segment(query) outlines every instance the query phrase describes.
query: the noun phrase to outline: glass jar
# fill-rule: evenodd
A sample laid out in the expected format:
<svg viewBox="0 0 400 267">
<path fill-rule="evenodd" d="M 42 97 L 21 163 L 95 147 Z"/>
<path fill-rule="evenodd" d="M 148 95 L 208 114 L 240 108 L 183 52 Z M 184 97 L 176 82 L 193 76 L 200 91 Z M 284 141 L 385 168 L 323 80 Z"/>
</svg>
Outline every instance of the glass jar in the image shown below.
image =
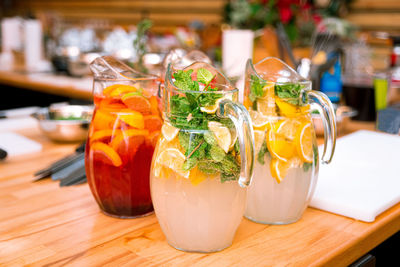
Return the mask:
<svg viewBox="0 0 400 267">
<path fill-rule="evenodd" d="M 246 187 L 250 182 L 252 174 L 254 153 L 253 148 L 254 143 L 250 119 L 247 111 L 242 105 L 237 103 L 238 90 L 232 87 L 225 77 L 207 63 L 196 62 L 182 70 L 176 70 L 169 64 L 165 79 L 164 104 L 165 110 L 162 131 L 153 159 L 151 174 L 151 192 L 156 215 L 169 244 L 177 249 L 194 252 L 209 252 L 218 251 L 230 246 L 244 213 L 246 197 Z"/>
<path fill-rule="evenodd" d="M 254 130 L 256 159 L 253 182 L 249 187 L 245 217 L 256 222 L 267 224 L 286 224 L 295 222 L 300 219 L 309 202 L 314 190 L 318 174 L 319 163 L 318 148 L 311 113 L 317 110 L 322 116 L 325 133 L 325 143 L 322 157 L 323 163 L 329 163 L 333 157 L 336 139 L 336 121 L 333 107 L 327 96 L 320 92 L 311 90 L 311 82 L 305 80 L 286 64 L 275 58 L 267 58 L 254 65 L 249 59 L 246 69 L 244 103 L 251 116 Z"/>
<path fill-rule="evenodd" d="M 95 109 L 86 146 L 85 162 L 88 181 L 91 191 L 102 211 L 108 215 L 123 218 L 132 218 L 147 215 L 153 211 L 149 182 L 151 161 L 156 143 L 160 134 L 162 123 L 158 100 L 156 96 L 159 86 L 158 77 L 139 73 L 111 57 L 102 57 L 96 59 L 90 66 L 94 76 L 94 86 L 93 90 Z"/>
</svg>

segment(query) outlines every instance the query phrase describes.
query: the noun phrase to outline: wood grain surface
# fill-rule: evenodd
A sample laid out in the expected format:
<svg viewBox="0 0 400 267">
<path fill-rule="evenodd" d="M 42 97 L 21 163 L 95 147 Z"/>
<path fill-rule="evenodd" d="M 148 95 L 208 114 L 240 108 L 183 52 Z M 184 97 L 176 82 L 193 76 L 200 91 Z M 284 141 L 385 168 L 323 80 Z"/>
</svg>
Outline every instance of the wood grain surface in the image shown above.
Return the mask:
<svg viewBox="0 0 400 267">
<path fill-rule="evenodd" d="M 19 266 L 23 265 L 38 266 L 173 266 L 346 266 L 395 233 L 400 230 L 400 203 L 378 216 L 374 223 L 366 223 L 314 209 L 308 208 L 299 222 L 290 225 L 276 226 L 257 224 L 244 219 L 238 230 L 232 246 L 221 252 L 206 254 L 181 252 L 168 245 L 154 215 L 137 219 L 118 219 L 107 216 L 101 213 L 91 194 L 87 184 L 63 188 L 59 188 L 58 183 L 48 180 L 32 183 L 33 172 L 72 152 L 77 144 L 62 145 L 49 142 L 36 128 L 20 132 L 43 144 L 45 149 L 41 153 L 12 159 L 0 163 L 0 266 Z M 351 124 L 350 131 L 366 127 L 373 128 L 372 124 Z"/>
<path fill-rule="evenodd" d="M 76 87 L 71 84 L 61 85 L 57 85 L 46 82 L 42 82 L 33 80 L 29 78 L 29 75 L 12 71 L 0 71 L 0 84 L 2 84 L 20 88 L 37 91 L 41 92 L 46 93 L 80 99 L 91 100 L 92 98 L 92 94 L 91 90 L 84 90 Z M 79 77 L 75 79 L 79 81 Z M 67 77 L 71 79 L 73 78 Z"/>
</svg>

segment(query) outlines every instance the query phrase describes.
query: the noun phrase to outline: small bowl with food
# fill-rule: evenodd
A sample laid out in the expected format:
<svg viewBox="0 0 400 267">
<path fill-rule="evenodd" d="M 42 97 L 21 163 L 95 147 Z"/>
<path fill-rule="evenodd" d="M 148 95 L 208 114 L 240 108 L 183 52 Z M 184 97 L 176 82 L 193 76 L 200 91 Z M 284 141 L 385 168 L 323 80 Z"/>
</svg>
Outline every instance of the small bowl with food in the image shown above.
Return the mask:
<svg viewBox="0 0 400 267">
<path fill-rule="evenodd" d="M 38 120 L 39 127 L 43 133 L 53 141 L 62 142 L 80 142 L 86 140 L 91 119 L 93 112 L 93 106 L 77 105 L 55 105 L 47 108 L 43 108 L 31 115 Z"/>
</svg>

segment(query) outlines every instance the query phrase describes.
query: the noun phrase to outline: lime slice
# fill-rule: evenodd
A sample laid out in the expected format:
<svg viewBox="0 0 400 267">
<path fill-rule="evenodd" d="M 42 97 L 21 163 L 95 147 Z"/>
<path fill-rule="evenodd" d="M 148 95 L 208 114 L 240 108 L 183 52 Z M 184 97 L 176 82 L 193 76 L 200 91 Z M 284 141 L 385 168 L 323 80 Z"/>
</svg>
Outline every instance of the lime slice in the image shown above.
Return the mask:
<svg viewBox="0 0 400 267">
<path fill-rule="evenodd" d="M 231 145 L 232 139 L 231 133 L 230 133 L 229 129 L 222 124 L 218 122 L 214 121 L 209 121 L 208 123 L 208 127 L 214 135 L 216 139 L 218 144 L 225 152 L 226 153 L 228 152 Z"/>
<path fill-rule="evenodd" d="M 179 129 L 173 126 L 168 123 L 164 123 L 161 129 L 161 131 L 163 135 L 166 140 L 171 141 L 176 137 L 179 132 Z"/>
<path fill-rule="evenodd" d="M 228 100 L 232 100 L 232 95 L 230 94 L 231 95 L 226 95 L 221 98 L 217 99 L 214 105 L 202 107 L 199 109 L 203 112 L 210 114 L 214 114 L 218 108 L 220 102 L 226 99 Z"/>
</svg>

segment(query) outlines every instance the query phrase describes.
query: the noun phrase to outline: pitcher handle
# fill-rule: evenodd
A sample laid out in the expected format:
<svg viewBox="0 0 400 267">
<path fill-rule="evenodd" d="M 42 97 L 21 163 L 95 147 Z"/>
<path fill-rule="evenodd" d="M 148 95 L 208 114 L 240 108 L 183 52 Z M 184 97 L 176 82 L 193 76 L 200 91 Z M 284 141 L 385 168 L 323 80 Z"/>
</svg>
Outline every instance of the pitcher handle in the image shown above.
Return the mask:
<svg viewBox="0 0 400 267">
<path fill-rule="evenodd" d="M 309 98 L 311 103 L 311 110 L 317 110 L 321 116 L 324 128 L 324 144 L 323 151 L 321 159 L 323 164 L 329 164 L 331 161 L 334 154 L 336 143 L 337 129 L 336 122 L 336 118 L 333 106 L 331 102 L 327 96 L 323 92 L 317 91 L 312 90 L 307 92 Z"/>
<path fill-rule="evenodd" d="M 254 148 L 254 134 L 252 125 L 250 117 L 248 112 L 244 106 L 240 104 L 235 103 L 230 100 L 224 100 L 220 102 L 218 112 L 217 110 L 217 115 L 221 117 L 226 117 L 230 118 L 233 122 L 235 126 L 238 137 L 240 150 L 241 160 L 241 166 L 240 175 L 238 183 L 242 188 L 249 186 L 251 182 L 253 174 L 255 153 Z"/>
</svg>

